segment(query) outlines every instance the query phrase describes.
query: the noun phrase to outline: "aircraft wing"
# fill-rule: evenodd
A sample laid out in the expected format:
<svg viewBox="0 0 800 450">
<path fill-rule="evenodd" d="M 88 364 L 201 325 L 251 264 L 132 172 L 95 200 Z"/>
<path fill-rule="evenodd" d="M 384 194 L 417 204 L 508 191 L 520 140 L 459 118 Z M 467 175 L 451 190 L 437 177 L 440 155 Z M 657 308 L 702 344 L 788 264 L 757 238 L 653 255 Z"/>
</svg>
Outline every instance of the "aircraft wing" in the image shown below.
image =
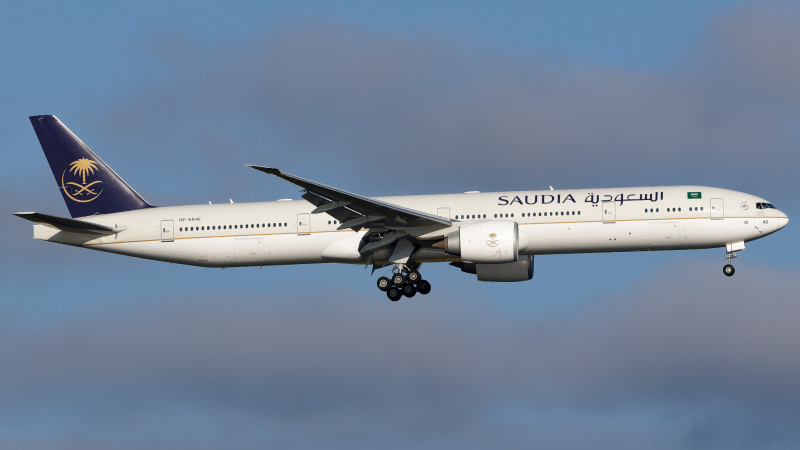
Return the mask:
<svg viewBox="0 0 800 450">
<path fill-rule="evenodd" d="M 352 193 L 299 177 L 283 172 L 276 168 L 251 165 L 246 165 L 257 170 L 274 175 L 300 187 L 307 191 L 302 197 L 316 206 L 312 213 L 327 213 L 341 222 L 339 229 L 351 228 L 357 231 L 361 228 L 395 230 L 407 230 L 412 228 L 425 227 L 447 228 L 451 226 L 450 220 L 442 217 L 411 209 Z"/>
<path fill-rule="evenodd" d="M 66 218 L 33 212 L 22 212 L 20 213 L 14 213 L 14 215 L 27 220 L 61 230 L 70 232 L 98 234 L 103 235 L 109 235 L 118 233 L 125 230 L 127 227 L 112 227 L 93 223 L 81 220 Z"/>
</svg>

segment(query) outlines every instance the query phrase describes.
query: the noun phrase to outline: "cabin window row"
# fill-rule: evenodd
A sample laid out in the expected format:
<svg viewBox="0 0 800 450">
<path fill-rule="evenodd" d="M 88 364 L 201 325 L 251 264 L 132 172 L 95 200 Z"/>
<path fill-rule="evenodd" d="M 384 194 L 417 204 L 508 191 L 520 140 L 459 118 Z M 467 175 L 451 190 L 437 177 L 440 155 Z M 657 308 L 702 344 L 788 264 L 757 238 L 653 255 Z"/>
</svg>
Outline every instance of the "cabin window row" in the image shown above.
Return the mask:
<svg viewBox="0 0 800 450">
<path fill-rule="evenodd" d="M 581 215 L 581 211 L 558 211 L 554 212 L 534 212 L 522 213 L 520 217 L 537 217 L 560 216 Z M 497 218 L 503 218 L 514 217 L 514 213 L 508 214 L 504 214 L 495 214 L 494 217 Z"/>
<path fill-rule="evenodd" d="M 258 228 L 288 227 L 288 223 L 277 223 L 233 225 L 211 226 L 185 227 L 180 227 L 179 230 L 180 232 L 189 231 L 200 231 L 223 230 L 241 229 Z"/>
<path fill-rule="evenodd" d="M 659 212 L 659 208 L 645 208 L 643 212 L 648 213 Z M 682 210 L 680 207 L 678 208 L 668 208 L 667 207 L 666 212 L 681 212 Z M 689 211 L 702 211 L 704 207 L 691 207 L 690 206 Z"/>
</svg>

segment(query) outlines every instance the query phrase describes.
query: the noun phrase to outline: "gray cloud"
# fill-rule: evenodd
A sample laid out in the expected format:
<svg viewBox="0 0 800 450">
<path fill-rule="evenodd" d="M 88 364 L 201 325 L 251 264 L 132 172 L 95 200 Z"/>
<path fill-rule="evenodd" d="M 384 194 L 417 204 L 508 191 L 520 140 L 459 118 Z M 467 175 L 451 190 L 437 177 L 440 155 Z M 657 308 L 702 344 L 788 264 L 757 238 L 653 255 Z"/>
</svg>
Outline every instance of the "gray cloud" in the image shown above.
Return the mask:
<svg viewBox="0 0 800 450">
<path fill-rule="evenodd" d="M 64 320 L 46 330 L 28 330 L 22 321 L 3 320 L 0 352 L 7 368 L 0 375 L 3 422 L 33 418 L 60 422 L 69 410 L 65 435 L 110 440 L 111 447 L 125 448 L 120 431 L 133 427 L 154 436 L 152 443 L 137 435 L 131 439 L 165 449 L 200 435 L 200 448 L 213 448 L 231 441 L 246 447 L 278 445 L 317 447 L 420 447 L 463 446 L 482 449 L 491 442 L 505 447 L 533 443 L 581 447 L 592 441 L 636 449 L 639 442 L 660 448 L 747 448 L 756 438 L 763 448 L 788 448 L 800 440 L 794 424 L 800 417 L 800 365 L 796 359 L 798 305 L 793 300 L 794 273 L 757 272 L 726 284 L 707 279 L 697 267 L 676 268 L 645 280 L 615 300 L 596 300 L 560 320 L 509 319 L 478 300 L 441 298 L 395 305 L 384 302 L 353 302 L 350 291 L 332 292 L 333 301 L 307 298 L 268 302 L 245 299 L 194 298 L 145 300 L 112 306 L 85 317 Z M 631 425 L 644 416 L 672 411 L 682 419 L 662 417 L 657 431 Z M 583 417 L 587 426 L 579 439 L 562 429 Z M 195 434 L 179 425 L 185 420 L 210 427 Z M 99 423 L 111 428 L 97 434 L 87 431 Z M 665 429 L 671 437 L 655 446 Z M 470 305 L 469 310 L 459 310 L 455 304 Z"/>
<path fill-rule="evenodd" d="M 555 181 L 575 187 L 624 179 L 631 183 L 709 182 L 731 187 L 730 174 L 743 170 L 774 174 L 776 180 L 786 178 L 798 161 L 794 148 L 800 102 L 795 84 L 797 64 L 791 56 L 800 51 L 800 39 L 792 23 L 799 10 L 791 5 L 780 9 L 755 5 L 729 12 L 710 25 L 707 39 L 687 58 L 685 67 L 670 74 L 656 74 L 624 69 L 553 61 L 536 54 L 493 53 L 442 41 L 432 34 L 414 37 L 378 35 L 342 25 L 285 28 L 238 50 L 210 48 L 187 37 L 166 36 L 155 43 L 170 43 L 158 50 L 174 78 L 151 91 L 138 93 L 109 117 L 110 133 L 134 133 L 144 149 L 176 145 L 179 159 L 204 161 L 200 170 L 217 172 L 216 177 L 240 178 L 240 162 L 252 161 L 280 165 L 291 171 L 321 173 L 332 182 L 371 186 L 369 195 L 394 192 L 384 187 L 388 172 L 397 184 L 413 184 L 409 191 L 473 188 L 545 187 Z M 245 190 L 249 182 L 238 180 L 232 186 Z M 760 178 L 759 187 L 778 182 Z"/>
</svg>

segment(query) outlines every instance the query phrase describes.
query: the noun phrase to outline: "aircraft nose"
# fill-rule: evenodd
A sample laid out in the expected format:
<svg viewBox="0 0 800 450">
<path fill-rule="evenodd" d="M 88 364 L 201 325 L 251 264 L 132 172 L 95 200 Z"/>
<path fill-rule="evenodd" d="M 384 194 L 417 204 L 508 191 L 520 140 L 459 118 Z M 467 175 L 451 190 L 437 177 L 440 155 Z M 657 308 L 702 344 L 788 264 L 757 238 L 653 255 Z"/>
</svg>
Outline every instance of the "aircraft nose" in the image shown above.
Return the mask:
<svg viewBox="0 0 800 450">
<path fill-rule="evenodd" d="M 789 220 L 787 215 L 781 211 L 779 210 L 777 213 L 778 228 L 780 229 L 786 226 L 787 225 Z"/>
</svg>

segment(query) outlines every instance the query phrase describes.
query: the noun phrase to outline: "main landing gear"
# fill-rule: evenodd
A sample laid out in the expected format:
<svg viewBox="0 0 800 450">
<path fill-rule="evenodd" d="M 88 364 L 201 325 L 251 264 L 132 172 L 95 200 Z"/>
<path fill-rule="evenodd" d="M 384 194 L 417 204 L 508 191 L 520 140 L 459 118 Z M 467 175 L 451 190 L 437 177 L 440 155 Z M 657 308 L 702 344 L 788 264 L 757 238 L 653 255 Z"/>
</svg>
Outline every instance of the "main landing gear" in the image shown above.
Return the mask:
<svg viewBox="0 0 800 450">
<path fill-rule="evenodd" d="M 429 282 L 421 278 L 421 274 L 416 268 L 412 269 L 404 265 L 399 265 L 394 268 L 391 278 L 381 277 L 377 280 L 377 285 L 380 290 L 386 292 L 388 298 L 392 301 L 397 301 L 404 296 L 411 298 L 418 293 L 425 295 L 431 291 L 431 286 Z"/>
</svg>

